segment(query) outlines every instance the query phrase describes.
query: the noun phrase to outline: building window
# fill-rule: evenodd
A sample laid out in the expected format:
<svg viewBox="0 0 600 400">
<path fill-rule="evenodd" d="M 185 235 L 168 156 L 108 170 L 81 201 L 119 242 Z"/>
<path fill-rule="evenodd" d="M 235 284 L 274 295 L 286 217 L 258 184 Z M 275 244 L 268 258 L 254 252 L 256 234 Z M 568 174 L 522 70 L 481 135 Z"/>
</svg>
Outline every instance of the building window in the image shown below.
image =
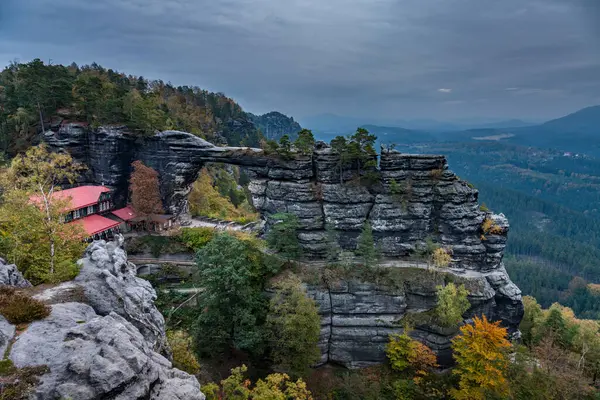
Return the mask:
<svg viewBox="0 0 600 400">
<path fill-rule="evenodd" d="M 92 206 L 88 206 L 87 210 L 87 214 L 89 215 L 94 213 L 94 207 Z"/>
<path fill-rule="evenodd" d="M 80 211 L 78 208 L 76 211 L 75 209 L 73 213 L 74 215 L 74 219 L 76 219 L 80 217 Z"/>
</svg>

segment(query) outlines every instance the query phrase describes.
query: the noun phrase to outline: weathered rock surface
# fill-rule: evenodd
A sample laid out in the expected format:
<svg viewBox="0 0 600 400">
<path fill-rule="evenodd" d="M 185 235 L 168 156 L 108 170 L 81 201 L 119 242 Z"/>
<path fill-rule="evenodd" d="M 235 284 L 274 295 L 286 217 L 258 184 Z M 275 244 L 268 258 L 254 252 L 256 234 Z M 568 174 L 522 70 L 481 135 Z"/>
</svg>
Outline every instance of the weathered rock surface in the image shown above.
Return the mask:
<svg viewBox="0 0 600 400">
<path fill-rule="evenodd" d="M 170 400 L 205 400 L 196 377 L 172 367 L 171 362 L 157 351 L 166 343 L 164 336 L 164 321 L 152 302 L 155 297 L 154 291 L 148 283 L 135 277 L 135 272 L 118 243 L 107 243 L 103 241 L 91 243 L 82 262 L 82 272 L 74 282 L 67 282 L 37 294 L 36 298 L 51 305 L 51 314 L 46 318 L 32 323 L 16 337 L 15 328 L 0 316 L 0 351 L 4 351 L 9 340 L 13 339 L 14 343 L 7 356 L 19 368 L 30 366 L 46 365 L 50 370 L 40 377 L 40 382 L 30 397 L 41 400 L 56 399 L 98 400 L 103 399 L 127 400 L 131 399 Z"/>
<path fill-rule="evenodd" d="M 318 143 L 312 156 L 294 156 L 290 161 L 267 155 L 259 149 L 226 147 L 218 147 L 194 135 L 176 131 L 166 131 L 147 138 L 134 137 L 123 127 L 100 128 L 92 130 L 66 125 L 57 132 L 48 131 L 44 138 L 52 148 L 69 151 L 75 158 L 90 166 L 85 180 L 117 187 L 117 199 L 124 199 L 132 161 L 140 160 L 160 172 L 161 192 L 166 209 L 175 214 L 187 211 L 187 195 L 202 166 L 207 162 L 221 162 L 244 166 L 253 180 L 250 188 L 254 205 L 266 219 L 268 215 L 282 211 L 298 215 L 304 236 L 310 235 L 311 241 L 303 241 L 307 255 L 322 256 L 326 246 L 326 238 L 321 234 L 328 223 L 341 232 L 340 245 L 351 251 L 365 221 L 370 222 L 378 244 L 386 256 L 407 256 L 431 238 L 453 250 L 455 266 L 474 270 L 493 269 L 499 265 L 504 244 L 502 238 L 490 237 L 482 240 L 481 224 L 486 217 L 494 217 L 479 210 L 476 190 L 450 172 L 444 157 L 435 155 L 412 155 L 391 151 L 382 152 L 380 160 L 380 183 L 368 188 L 355 183 L 357 176 L 354 168 L 347 167 L 340 170 L 339 156 L 323 143 Z"/>
<path fill-rule="evenodd" d="M 158 399 L 203 400 L 204 396 L 195 377 L 173 368 L 168 360 L 152 350 L 151 346 L 133 324 L 115 313 L 99 317 L 90 306 L 80 303 L 53 304 L 50 316 L 43 320 L 34 322 L 16 340 L 8 356 L 18 368 L 29 366 L 46 365 L 51 371 L 41 377 L 41 382 L 35 390 L 34 399 L 59 399 L 68 398 L 85 400 L 90 399 Z"/>
<path fill-rule="evenodd" d="M 390 263 L 389 268 L 397 268 L 398 281 L 378 284 L 353 280 L 344 280 L 329 284 L 308 286 L 308 295 L 317 302 L 321 317 L 321 333 L 319 345 L 321 350 L 321 363 L 331 362 L 352 368 L 368 366 L 385 361 L 385 347 L 391 333 L 402 333 L 402 318 L 414 317 L 433 310 L 437 305 L 436 286 L 442 284 L 444 274 L 435 275 L 423 269 L 407 266 L 411 263 L 400 263 L 395 267 Z M 473 316 L 484 314 L 492 320 L 501 320 L 511 335 L 518 334 L 518 327 L 523 311 L 521 292 L 510 280 L 503 267 L 490 273 L 469 271 L 463 273 L 459 271 L 447 272 L 468 288 L 471 307 L 464 316 L 466 322 Z M 419 323 L 419 318 L 414 318 L 414 328 L 410 334 L 434 350 L 441 365 L 452 364 L 451 349 L 451 339 L 458 333 L 458 328 L 444 328 L 427 321 Z"/>
<path fill-rule="evenodd" d="M 7 264 L 4 259 L 0 258 L 0 285 L 14 286 L 15 287 L 23 288 L 32 286 L 30 282 L 24 278 L 21 273 L 14 264 Z"/>
<path fill-rule="evenodd" d="M 445 157 L 437 155 L 415 155 L 383 150 L 379 162 L 378 181 L 368 187 L 360 185 L 356 170 L 352 166 L 340 168 L 339 156 L 323 142 L 317 143 L 312 155 L 295 155 L 290 161 L 267 155 L 260 149 L 217 147 L 193 135 L 182 132 L 167 131 L 148 138 L 134 138 L 123 128 L 102 128 L 92 131 L 70 131 L 63 127 L 58 133 L 48 132 L 44 139 L 56 150 L 65 149 L 90 167 L 86 180 L 113 185 L 124 194 L 131 161 L 138 159 L 158 170 L 161 181 L 161 192 L 166 209 L 176 214 L 186 211 L 186 196 L 201 167 L 207 162 L 221 162 L 243 166 L 253 180 L 249 187 L 255 208 L 261 213 L 268 229 L 270 215 L 280 212 L 294 213 L 301 223 L 298 236 L 306 256 L 318 258 L 325 255 L 330 238 L 325 229 L 327 224 L 335 228 L 340 247 L 345 250 L 354 250 L 364 222 L 370 222 L 376 243 L 386 258 L 410 258 L 431 239 L 452 253 L 451 271 L 469 282 L 471 314 L 484 313 L 490 318 L 500 320 L 512 332 L 516 332 L 523 313 L 520 292 L 506 274 L 502 261 L 509 225 L 504 216 L 481 210 L 478 203 L 478 191 L 449 171 Z M 324 359 L 353 367 L 381 361 L 387 333 L 399 329 L 391 323 L 407 314 L 431 310 L 437 302 L 435 288 L 416 283 L 396 289 L 363 286 L 349 282 L 346 288 L 313 289 L 312 293 L 319 302 L 324 319 L 322 343 Z M 414 334 L 442 355 L 447 357 L 452 332 L 433 326 L 418 326 Z M 494 229 L 486 233 L 485 221 L 493 223 Z"/>
<path fill-rule="evenodd" d="M 163 316 L 154 305 L 156 298 L 156 293 L 149 282 L 136 276 L 136 266 L 128 261 L 125 251 L 120 247 L 122 242 L 117 241 L 113 242 L 97 241 L 89 245 L 80 261 L 81 269 L 74 282 L 82 288 L 87 301 L 97 314 L 104 316 L 114 312 L 130 321 L 142 334 L 147 342 L 158 352 L 168 354 L 168 347 L 165 340 L 165 322 Z"/>
</svg>

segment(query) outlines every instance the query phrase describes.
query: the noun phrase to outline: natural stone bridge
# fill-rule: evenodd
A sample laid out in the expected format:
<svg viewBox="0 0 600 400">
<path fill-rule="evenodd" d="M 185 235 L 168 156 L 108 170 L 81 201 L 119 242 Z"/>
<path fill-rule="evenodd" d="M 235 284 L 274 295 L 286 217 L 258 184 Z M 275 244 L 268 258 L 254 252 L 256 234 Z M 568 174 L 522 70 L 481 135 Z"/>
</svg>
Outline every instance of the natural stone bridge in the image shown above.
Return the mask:
<svg viewBox="0 0 600 400">
<path fill-rule="evenodd" d="M 323 256 L 327 246 L 326 224 L 330 224 L 338 232 L 338 240 L 343 249 L 354 249 L 364 221 L 370 221 L 377 242 L 385 256 L 403 256 L 412 252 L 429 238 L 451 248 L 458 267 L 479 270 L 489 270 L 499 267 L 506 240 L 507 222 L 503 217 L 490 215 L 503 229 L 503 235 L 489 235 L 482 241 L 481 225 L 487 214 L 479 209 L 477 190 L 451 173 L 443 156 L 402 154 L 396 151 L 382 152 L 380 162 L 380 182 L 368 188 L 356 183 L 356 171 L 347 168 L 340 177 L 337 154 L 321 141 L 311 156 L 295 155 L 291 161 L 267 155 L 260 149 L 228 147 L 218 147 L 194 135 L 176 131 L 165 131 L 154 136 L 141 138 L 128 134 L 124 128 L 102 128 L 91 130 L 75 125 L 66 125 L 58 132 L 47 132 L 44 139 L 52 148 L 66 150 L 90 168 L 84 180 L 116 187 L 116 202 L 125 202 L 131 162 L 139 159 L 159 172 L 164 206 L 170 213 L 179 214 L 187 210 L 187 195 L 201 168 L 208 162 L 219 162 L 243 166 L 252 178 L 250 189 L 255 207 L 264 217 L 279 212 L 289 212 L 298 215 L 301 227 L 299 238 L 308 255 Z"/>
<path fill-rule="evenodd" d="M 394 260 L 411 254 L 429 238 L 452 250 L 451 276 L 462 277 L 468 285 L 471 308 L 463 317 L 484 313 L 491 319 L 500 320 L 514 334 L 524 313 L 520 292 L 507 275 L 502 260 L 508 232 L 508 221 L 502 216 L 480 210 L 477 190 L 450 172 L 443 156 L 402 154 L 395 151 L 383 152 L 380 157 L 378 182 L 368 187 L 358 184 L 355 169 L 346 169 L 340 177 L 339 157 L 325 143 L 318 143 L 312 155 L 295 157 L 290 161 L 267 155 L 260 149 L 217 147 L 189 133 L 168 131 L 144 138 L 132 136 L 123 128 L 101 128 L 93 130 L 68 124 L 58 132 L 47 132 L 44 140 L 57 151 L 66 150 L 90 168 L 83 181 L 115 186 L 117 201 L 125 202 L 131 162 L 139 159 L 159 172 L 164 205 L 169 212 L 177 214 L 187 211 L 187 195 L 201 168 L 206 162 L 221 162 L 243 166 L 252 179 L 250 188 L 254 205 L 263 217 L 279 212 L 289 212 L 298 216 L 301 227 L 298 236 L 307 256 L 322 257 L 330 243 L 325 227 L 329 223 L 335 230 L 341 248 L 353 250 L 365 220 L 371 223 L 377 245 L 391 262 L 389 268 L 400 268 Z M 395 322 L 408 315 L 430 310 L 437 304 L 436 285 L 440 284 L 427 269 L 404 268 L 402 274 L 407 276 L 414 270 L 416 276 L 399 287 L 360 281 L 341 281 L 334 285 L 309 285 L 309 295 L 317 301 L 322 318 L 321 342 L 322 360 L 352 366 L 359 366 L 382 361 L 388 334 L 401 330 Z M 433 348 L 441 359 L 450 360 L 450 339 L 457 332 L 426 324 L 417 326 L 412 334 Z M 485 232 L 482 226 L 486 218 L 495 222 L 495 233 Z"/>
</svg>

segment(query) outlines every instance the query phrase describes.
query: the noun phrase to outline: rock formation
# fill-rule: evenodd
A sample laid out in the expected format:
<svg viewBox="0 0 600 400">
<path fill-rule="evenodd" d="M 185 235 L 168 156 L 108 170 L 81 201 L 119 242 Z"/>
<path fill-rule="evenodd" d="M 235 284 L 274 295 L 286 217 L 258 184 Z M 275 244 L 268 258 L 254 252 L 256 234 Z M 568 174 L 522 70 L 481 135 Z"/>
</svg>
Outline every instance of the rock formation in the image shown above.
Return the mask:
<svg viewBox="0 0 600 400">
<path fill-rule="evenodd" d="M 40 377 L 40 382 L 32 394 L 33 399 L 122 399 L 205 400 L 195 377 L 172 367 L 171 362 L 155 350 L 165 349 L 164 320 L 152 302 L 156 294 L 147 282 L 135 277 L 131 264 L 127 262 L 124 251 L 115 243 L 100 241 L 90 245 L 82 262 L 82 272 L 74 282 L 67 282 L 39 293 L 34 297 L 51 305 L 51 314 L 46 318 L 32 323 L 16 337 L 14 328 L 0 315 L 0 339 L 7 337 L 15 341 L 7 355 L 17 368 L 44 365 L 50 370 Z M 0 340 L 0 350 L 7 349 Z"/>
<path fill-rule="evenodd" d="M 421 322 L 419 316 L 432 311 L 437 306 L 436 286 L 443 284 L 448 277 L 457 282 L 465 285 L 469 292 L 471 307 L 464 316 L 466 322 L 473 316 L 484 314 L 492 320 L 500 320 L 512 336 L 518 335 L 518 328 L 523 312 L 520 290 L 510 280 L 503 267 L 489 273 L 471 271 L 464 273 L 459 270 L 436 274 L 433 270 L 427 270 L 424 263 L 398 263 L 393 279 L 385 279 L 378 283 L 357 279 L 344 279 L 308 285 L 308 295 L 318 303 L 321 317 L 321 334 L 320 339 L 321 363 L 329 362 L 351 367 L 364 367 L 385 361 L 385 348 L 390 334 L 401 332 L 403 328 L 402 320 L 407 316 L 414 325 L 410 335 L 429 346 L 437 354 L 440 365 L 446 366 L 451 364 L 451 340 L 458 331 L 457 327 L 449 328 L 439 326 L 428 320 Z"/>
<path fill-rule="evenodd" d="M 118 241 L 106 243 L 102 241 L 92 243 L 86 250 L 84 258 L 80 260 L 81 271 L 74 281 L 81 287 L 88 302 L 97 314 L 104 316 L 115 313 L 123 317 L 135 326 L 154 350 L 168 355 L 168 347 L 165 340 L 165 322 L 163 316 L 155 307 L 156 293 L 149 282 L 136 276 L 136 266 L 127 261 L 126 252 L 120 247 L 122 243 Z"/>
<path fill-rule="evenodd" d="M 32 286 L 30 282 L 26 280 L 14 264 L 7 264 L 4 259 L 0 258 L 0 285 L 12 286 L 20 288 L 30 287 Z"/>
<path fill-rule="evenodd" d="M 131 161 L 139 159 L 160 173 L 162 198 L 167 210 L 177 214 L 186 210 L 186 196 L 201 167 L 207 162 L 221 162 L 244 166 L 251 179 L 250 189 L 254 205 L 268 223 L 271 214 L 286 212 L 297 215 L 300 223 L 299 240 L 307 256 L 322 257 L 330 244 L 325 225 L 333 227 L 342 249 L 353 250 L 365 221 L 371 224 L 377 246 L 401 276 L 416 268 L 408 261 L 431 239 L 452 253 L 452 261 L 447 272 L 451 278 L 463 281 L 469 290 L 472 307 L 466 316 L 484 312 L 491 318 L 501 320 L 511 333 L 516 333 L 523 311 L 520 291 L 509 279 L 502 262 L 509 226 L 506 217 L 479 209 L 477 190 L 450 172 L 444 156 L 403 154 L 396 151 L 383 151 L 380 157 L 377 182 L 367 186 L 360 184 L 360 178 L 353 168 L 340 168 L 339 156 L 324 143 L 318 142 L 312 155 L 295 155 L 289 160 L 267 155 L 259 149 L 224 147 L 217 147 L 193 135 L 181 132 L 167 131 L 148 138 L 134 138 L 122 128 L 101 128 L 91 131 L 75 127 L 63 127 L 58 133 L 48 132 L 44 140 L 57 150 L 66 150 L 90 167 L 86 180 L 115 186 L 124 194 Z M 320 303 L 323 320 L 322 350 L 324 360 L 352 366 L 365 365 L 383 360 L 383 347 L 389 333 L 399 329 L 393 322 L 408 315 L 432 310 L 436 303 L 435 285 L 442 283 L 428 277 L 427 269 L 417 267 L 417 278 L 395 286 L 374 284 L 369 282 L 349 281 L 311 287 L 310 294 Z M 430 324 L 416 326 L 414 334 L 446 358 L 453 332 Z"/>
</svg>

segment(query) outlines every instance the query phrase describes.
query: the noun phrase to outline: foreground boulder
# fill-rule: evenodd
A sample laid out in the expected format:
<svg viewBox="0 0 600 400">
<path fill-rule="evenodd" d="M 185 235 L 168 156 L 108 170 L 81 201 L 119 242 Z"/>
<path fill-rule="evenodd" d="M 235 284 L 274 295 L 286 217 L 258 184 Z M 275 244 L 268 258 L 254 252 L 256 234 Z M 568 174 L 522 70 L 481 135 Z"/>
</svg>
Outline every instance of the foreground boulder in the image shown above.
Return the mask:
<svg viewBox="0 0 600 400">
<path fill-rule="evenodd" d="M 95 241 L 86 250 L 83 258 L 79 261 L 81 268 L 79 275 L 75 279 L 75 283 L 81 287 L 88 302 L 98 315 L 108 315 L 113 312 L 123 317 L 135 326 L 156 351 L 169 355 L 165 337 L 165 322 L 163 316 L 154 305 L 156 298 L 156 293 L 149 281 L 136 277 L 136 265 L 127 261 L 127 256 L 122 247 L 122 237 L 120 236 L 113 242 Z"/>
<path fill-rule="evenodd" d="M 158 352 L 168 353 L 164 331 L 164 320 L 154 305 L 155 292 L 148 283 L 136 277 L 119 243 L 99 241 L 90 245 L 81 261 L 82 271 L 75 281 L 62 284 L 45 290 L 33 297 L 50 305 L 51 313 L 45 319 L 33 322 L 15 337 L 15 328 L 0 316 L 0 350 L 5 349 L 10 339 L 14 342 L 6 356 L 17 368 L 47 366 L 49 371 L 40 376 L 39 385 L 32 391 L 31 398 L 40 400 L 57 399 L 97 400 L 102 399 L 205 400 L 196 377 L 172 367 L 171 361 Z"/>
<path fill-rule="evenodd" d="M 0 285 L 14 286 L 19 288 L 32 287 L 31 283 L 23 277 L 21 273 L 14 264 L 8 264 L 4 259 L 0 258 Z"/>
</svg>

